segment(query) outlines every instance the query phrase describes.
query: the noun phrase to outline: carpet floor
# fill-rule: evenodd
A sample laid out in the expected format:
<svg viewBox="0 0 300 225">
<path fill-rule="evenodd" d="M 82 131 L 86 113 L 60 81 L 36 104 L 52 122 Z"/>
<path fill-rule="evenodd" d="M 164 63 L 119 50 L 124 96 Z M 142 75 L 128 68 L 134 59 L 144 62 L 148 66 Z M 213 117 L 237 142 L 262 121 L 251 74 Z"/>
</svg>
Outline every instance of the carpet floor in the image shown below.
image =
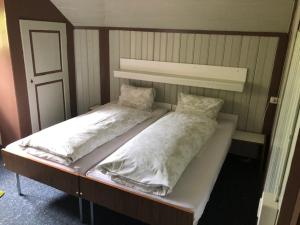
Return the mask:
<svg viewBox="0 0 300 225">
<path fill-rule="evenodd" d="M 15 174 L 3 168 L 0 153 L 0 189 L 5 191 L 5 195 L 0 200 L 0 225 L 82 225 L 79 220 L 78 215 L 78 199 L 68 195 L 60 191 L 24 177 L 20 177 L 23 196 L 17 195 Z M 259 195 L 259 173 L 257 160 L 248 160 L 244 158 L 229 154 L 225 162 L 210 199 L 205 211 L 198 225 L 256 225 L 256 213 L 258 205 Z M 143 223 L 95 205 L 95 224 L 104 225 L 143 225 Z M 84 223 L 89 224 L 89 204 L 85 200 L 83 205 L 84 213 Z"/>
</svg>

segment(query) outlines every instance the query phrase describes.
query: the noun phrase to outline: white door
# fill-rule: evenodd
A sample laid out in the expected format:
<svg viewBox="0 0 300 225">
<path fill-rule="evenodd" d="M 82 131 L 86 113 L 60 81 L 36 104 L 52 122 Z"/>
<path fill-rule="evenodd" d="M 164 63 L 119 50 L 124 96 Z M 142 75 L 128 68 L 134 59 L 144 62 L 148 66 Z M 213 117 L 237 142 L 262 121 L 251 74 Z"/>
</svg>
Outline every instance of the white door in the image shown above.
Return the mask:
<svg viewBox="0 0 300 225">
<path fill-rule="evenodd" d="M 26 72 L 26 77 L 30 109 L 30 113 L 32 128 L 32 132 L 35 132 L 65 120 L 70 117 L 70 105 L 68 71 L 67 46 L 66 29 L 66 24 L 62 23 L 25 20 L 20 20 L 20 26 L 22 41 L 24 59 Z"/>
</svg>

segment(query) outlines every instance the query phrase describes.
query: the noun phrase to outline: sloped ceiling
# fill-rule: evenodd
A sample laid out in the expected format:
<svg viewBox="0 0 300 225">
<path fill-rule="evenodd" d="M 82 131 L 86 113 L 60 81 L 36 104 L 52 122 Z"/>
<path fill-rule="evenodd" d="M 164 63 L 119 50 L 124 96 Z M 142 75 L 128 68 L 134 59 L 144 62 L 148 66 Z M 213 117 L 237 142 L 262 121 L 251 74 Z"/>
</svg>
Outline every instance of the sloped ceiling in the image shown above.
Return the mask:
<svg viewBox="0 0 300 225">
<path fill-rule="evenodd" d="M 179 29 L 195 29 L 218 30 L 257 31 L 284 32 L 288 31 L 293 9 L 294 0 L 51 0 L 55 5 L 68 19 L 74 26 L 103 26 L 126 27 L 166 28 Z"/>
</svg>

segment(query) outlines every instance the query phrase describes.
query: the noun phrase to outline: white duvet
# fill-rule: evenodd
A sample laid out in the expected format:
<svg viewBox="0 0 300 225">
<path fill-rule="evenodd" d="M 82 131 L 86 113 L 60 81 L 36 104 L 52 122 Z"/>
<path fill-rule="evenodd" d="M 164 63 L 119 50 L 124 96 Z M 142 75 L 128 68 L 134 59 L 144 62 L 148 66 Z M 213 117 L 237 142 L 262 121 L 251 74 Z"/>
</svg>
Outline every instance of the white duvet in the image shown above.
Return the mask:
<svg viewBox="0 0 300 225">
<path fill-rule="evenodd" d="M 112 180 L 123 185 L 128 186 L 137 190 L 156 195 L 164 196 L 170 193 L 187 166 L 214 132 L 216 128 L 217 122 L 203 115 L 203 116 L 172 112 L 144 130 L 99 164 L 95 169 L 101 172 L 110 175 Z"/>
<path fill-rule="evenodd" d="M 30 136 L 20 141 L 18 145 L 31 150 L 27 152 L 34 155 L 36 151 L 39 157 L 40 151 L 51 154 L 55 156 L 63 159 L 69 164 L 79 159 L 92 151 L 96 148 L 118 136 L 124 133 L 138 124 L 151 117 L 151 113 L 126 107 L 115 104 L 108 104 L 106 105 L 86 114 L 76 117 L 45 129 Z M 38 150 L 33 152 L 32 149 Z"/>
</svg>

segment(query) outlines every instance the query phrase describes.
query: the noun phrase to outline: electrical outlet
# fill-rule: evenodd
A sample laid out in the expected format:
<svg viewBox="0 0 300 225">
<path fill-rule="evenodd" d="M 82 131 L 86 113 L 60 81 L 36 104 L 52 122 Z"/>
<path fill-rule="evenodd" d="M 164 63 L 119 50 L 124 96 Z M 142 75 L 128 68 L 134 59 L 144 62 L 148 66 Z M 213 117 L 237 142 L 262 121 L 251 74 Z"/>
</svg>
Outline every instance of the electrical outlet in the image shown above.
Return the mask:
<svg viewBox="0 0 300 225">
<path fill-rule="evenodd" d="M 270 103 L 273 104 L 278 104 L 279 99 L 280 98 L 271 96 L 270 99 Z"/>
</svg>

